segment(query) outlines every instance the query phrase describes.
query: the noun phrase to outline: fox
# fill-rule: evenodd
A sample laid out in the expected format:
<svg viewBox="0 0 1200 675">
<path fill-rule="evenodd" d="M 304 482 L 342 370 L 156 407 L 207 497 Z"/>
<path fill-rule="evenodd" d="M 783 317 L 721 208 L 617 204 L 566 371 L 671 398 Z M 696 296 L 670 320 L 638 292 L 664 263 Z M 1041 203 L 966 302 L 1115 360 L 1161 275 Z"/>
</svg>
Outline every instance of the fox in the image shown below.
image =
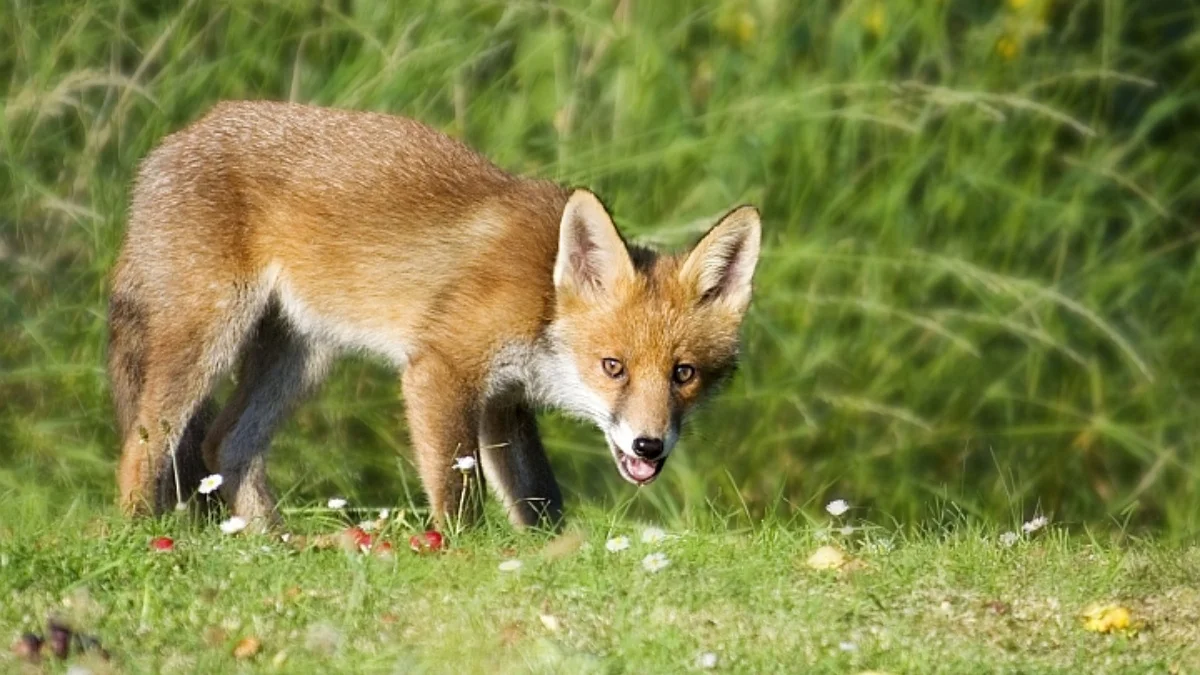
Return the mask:
<svg viewBox="0 0 1200 675">
<path fill-rule="evenodd" d="M 626 242 L 601 199 L 588 189 L 510 174 L 461 142 L 418 121 L 388 114 L 273 101 L 225 101 L 162 141 L 141 161 L 133 182 L 125 231 L 110 280 L 108 370 L 122 444 L 117 474 L 119 508 L 131 517 L 159 514 L 194 497 L 204 475 L 221 474 L 219 498 L 231 513 L 264 530 L 280 524 L 267 476 L 267 452 L 274 432 L 300 401 L 314 392 L 338 355 L 356 351 L 382 359 L 397 370 L 414 461 L 435 524 L 480 517 L 459 458 L 473 457 L 482 473 L 476 485 L 491 487 L 514 526 L 559 528 L 563 519 L 563 499 L 539 434 L 536 413 L 552 407 L 599 427 L 620 477 L 639 487 L 656 480 L 676 446 L 686 417 L 734 373 L 762 240 L 759 210 L 750 204 L 731 209 L 688 252 L 664 253 Z M 235 390 L 221 406 L 215 399 L 214 386 L 228 376 Z"/>
</svg>

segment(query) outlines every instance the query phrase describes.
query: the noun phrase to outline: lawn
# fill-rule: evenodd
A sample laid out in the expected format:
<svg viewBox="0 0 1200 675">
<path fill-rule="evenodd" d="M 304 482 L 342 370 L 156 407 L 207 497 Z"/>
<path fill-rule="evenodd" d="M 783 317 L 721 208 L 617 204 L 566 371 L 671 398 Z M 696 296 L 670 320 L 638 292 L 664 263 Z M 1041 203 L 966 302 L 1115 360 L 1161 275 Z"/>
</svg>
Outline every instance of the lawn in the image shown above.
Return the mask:
<svg viewBox="0 0 1200 675">
<path fill-rule="evenodd" d="M 1188 0 L 875 0 L 271 1 L 8 0 L 0 10 L 0 639 L 16 639 L 58 615 L 111 654 L 87 667 L 131 672 L 244 670 L 645 672 L 699 669 L 799 672 L 1199 672 L 1200 359 L 1195 330 L 1200 291 L 1200 7 Z M 422 505 L 394 374 L 370 359 L 347 359 L 278 434 L 270 471 L 293 533 L 329 538 L 370 514 L 326 509 L 333 494 L 355 506 L 397 504 L 382 534 L 396 549 L 387 557 L 221 532 L 222 515 L 127 523 L 114 514 L 117 437 L 105 373 L 107 279 L 122 237 L 131 176 L 150 148 L 224 99 L 268 98 L 410 115 L 467 142 L 509 170 L 596 189 L 631 239 L 670 248 L 688 245 L 731 205 L 752 202 L 763 210 L 763 251 L 738 374 L 687 431 L 662 478 L 637 492 L 619 478 L 597 432 L 549 413 L 539 420 L 579 536 L 553 545 L 492 520 L 478 531 L 448 534 L 445 552 L 418 556 L 407 549 Z M 1080 615 L 1095 603 L 1126 608 L 1132 625 L 1112 633 L 1089 631 Z M 850 557 L 836 570 L 813 569 L 806 561 L 823 545 L 837 545 Z M 641 543 L 643 527 L 657 524 L 672 536 L 655 545 Z M 846 498 L 850 514 L 831 518 L 823 505 Z M 642 559 L 657 551 L 667 565 L 650 573 Z M 1043 515 L 1050 524 L 1026 536 L 1021 526 Z M 615 535 L 632 539 L 627 551 L 606 550 Z M 0 670 L 18 670 L 18 656 L 4 652 Z M 162 535 L 175 542 L 169 552 L 151 548 Z"/>
<path fill-rule="evenodd" d="M 76 651 L 66 663 L 119 672 L 683 672 L 713 669 L 719 672 L 1198 672 L 1200 664 L 1200 550 L 1113 536 L 1093 538 L 1052 523 L 1011 543 L 999 533 L 963 524 L 901 536 L 848 515 L 809 522 L 747 521 L 732 517 L 654 531 L 654 524 L 586 509 L 560 539 L 537 533 L 518 535 L 495 519 L 466 534 L 448 534 L 442 552 L 413 553 L 406 542 L 423 529 L 411 512 L 394 508 L 372 537 L 395 544 L 391 556 L 347 546 L 312 547 L 314 543 L 378 512 L 357 510 L 307 509 L 289 516 L 290 529 L 310 534 L 308 541 L 223 533 L 215 522 L 185 518 L 135 524 L 78 511 L 55 525 L 13 540 L 0 551 L 0 623 L 7 638 L 25 630 L 43 634 L 49 616 L 98 641 L 110 659 Z M 1130 611 L 1129 627 L 1106 633 L 1089 630 L 1083 615 L 1093 604 L 1115 604 Z M 834 546 L 847 555 L 838 569 L 815 569 L 809 559 L 822 546 Z M 150 543 L 163 535 L 173 539 L 172 551 L 155 551 Z M 18 656 L 0 655 L 0 670 L 17 671 Z M 661 552 L 665 567 L 648 571 L 646 557 Z M 608 541 L 628 538 L 625 549 L 610 552 Z M 509 559 L 522 562 L 516 570 L 500 568 Z"/>
</svg>

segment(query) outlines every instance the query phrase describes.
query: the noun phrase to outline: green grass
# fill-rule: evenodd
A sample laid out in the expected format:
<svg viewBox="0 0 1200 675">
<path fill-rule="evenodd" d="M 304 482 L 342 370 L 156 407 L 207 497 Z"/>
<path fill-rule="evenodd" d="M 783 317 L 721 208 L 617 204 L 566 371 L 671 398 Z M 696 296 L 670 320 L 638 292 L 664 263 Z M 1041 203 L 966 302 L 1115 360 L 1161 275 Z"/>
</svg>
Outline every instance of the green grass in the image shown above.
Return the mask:
<svg viewBox="0 0 1200 675">
<path fill-rule="evenodd" d="M 1190 3 L 914 1 L 886 2 L 572 2 L 556 8 L 533 2 L 190 2 L 179 7 L 112 0 L 33 4 L 9 0 L 0 23 L 0 81 L 6 82 L 0 120 L 0 491 L 82 492 L 93 505 L 111 502 L 116 436 L 103 371 L 106 276 L 119 244 L 130 179 L 137 163 L 157 141 L 228 97 L 279 98 L 413 115 L 463 139 L 513 170 L 591 186 L 605 196 L 628 233 L 667 246 L 685 245 L 729 205 L 750 200 L 764 209 L 765 249 L 739 377 L 692 429 L 665 479 L 635 507 L 642 515 L 687 513 L 709 505 L 792 511 L 843 495 L 908 524 L 935 517 L 944 502 L 984 519 L 1027 517 L 1039 508 L 1066 520 L 1152 527 L 1185 538 L 1197 532 L 1200 483 L 1195 317 L 1200 309 L 1195 223 L 1200 190 L 1196 8 Z M 416 489 L 394 377 L 373 363 L 348 362 L 283 432 L 274 450 L 276 484 L 304 498 L 336 492 L 382 501 Z M 573 502 L 611 505 L 627 495 L 594 431 L 550 417 L 546 426 L 552 456 Z"/>
<path fill-rule="evenodd" d="M 774 521 L 745 528 L 721 519 L 668 531 L 672 537 L 659 545 L 640 542 L 641 524 L 593 510 L 575 521 L 586 547 L 556 556 L 547 552 L 545 535 L 518 535 L 498 524 L 455 537 L 442 555 L 416 556 L 403 545 L 417 525 L 395 520 L 381 535 L 402 544 L 393 561 L 335 549 L 298 551 L 274 539 L 222 535 L 216 527 L 169 521 L 132 526 L 105 518 L 75 517 L 0 552 L 0 621 L 5 639 L 23 630 L 42 631 L 47 616 L 59 616 L 100 639 L 119 672 L 658 672 L 698 671 L 703 653 L 714 653 L 720 672 L 1195 672 L 1200 668 L 1199 551 L 1145 541 L 1067 538 L 1055 525 L 1008 549 L 996 542 L 996 533 L 962 525 L 905 537 L 867 526 L 844 543 L 862 565 L 844 572 L 810 570 L 805 560 L 821 544 L 824 527 Z M 1093 602 L 1116 602 L 1131 609 L 1137 631 L 1116 634 L 1089 633 L 1078 616 Z M 336 530 L 336 515 L 293 516 L 293 526 L 322 533 Z M 247 636 L 261 641 L 259 654 L 238 664 L 231 651 Z M 641 559 L 655 550 L 666 555 L 670 564 L 654 575 L 642 569 Z M 165 532 L 175 536 L 175 552 L 150 552 L 149 539 Z M 631 547 L 616 554 L 605 550 L 607 536 L 629 535 Z M 516 573 L 497 569 L 509 557 L 524 561 Z M 16 657 L 0 654 L 0 669 L 16 670 Z M 557 628 L 545 625 L 543 614 L 558 620 Z M 84 656 L 71 662 L 100 666 Z"/>
<path fill-rule="evenodd" d="M 969 0 L 470 2 L 456 0 L 283 2 L 88 0 L 55 3 L 6 0 L 0 7 L 0 604 L 0 636 L 39 626 L 48 611 L 78 611 L 128 670 L 230 670 L 230 641 L 251 631 L 263 640 L 262 667 L 282 651 L 298 670 L 467 669 L 648 671 L 689 669 L 709 649 L 731 670 L 856 670 L 1163 671 L 1178 663 L 1195 670 L 1196 538 L 1200 523 L 1200 358 L 1195 327 L 1200 311 L 1200 8 L 1185 0 Z M 454 541 L 455 554 L 378 564 L 333 551 L 296 553 L 172 520 L 125 525 L 112 516 L 117 441 L 104 373 L 106 278 L 120 242 L 130 181 L 138 161 L 162 138 L 228 97 L 285 99 L 411 115 L 463 139 L 511 170 L 594 187 L 633 237 L 665 246 L 686 245 L 731 204 L 754 201 L 764 212 L 765 242 L 739 377 L 696 421 L 660 482 L 636 493 L 617 476 L 597 431 L 547 414 L 543 429 L 573 517 L 593 548 L 555 563 L 538 558 L 539 541 L 494 525 Z M 293 509 L 342 493 L 356 503 L 420 503 L 395 376 L 374 362 L 350 359 L 281 432 L 273 449 L 272 481 Z M 861 519 L 886 524 L 894 552 L 859 553 L 870 566 L 841 578 L 804 569 L 822 503 L 847 497 Z M 636 521 L 665 522 L 684 536 L 664 547 L 673 563 L 653 578 L 639 570 L 640 548 L 612 557 L 599 547 L 610 528 L 632 533 Z M 1090 601 L 1121 599 L 1148 623 L 1136 638 L 1082 632 L 1074 615 Z M 1009 550 L 993 540 L 1038 512 L 1053 515 L 1055 532 Z M 150 556 L 145 544 L 153 532 L 171 532 L 181 542 L 175 555 Z M 504 547 L 516 547 L 527 564 L 516 576 L 495 569 Z M 550 634 L 537 618 L 548 610 L 564 627 Z M 297 514 L 295 528 L 332 527 Z"/>
</svg>

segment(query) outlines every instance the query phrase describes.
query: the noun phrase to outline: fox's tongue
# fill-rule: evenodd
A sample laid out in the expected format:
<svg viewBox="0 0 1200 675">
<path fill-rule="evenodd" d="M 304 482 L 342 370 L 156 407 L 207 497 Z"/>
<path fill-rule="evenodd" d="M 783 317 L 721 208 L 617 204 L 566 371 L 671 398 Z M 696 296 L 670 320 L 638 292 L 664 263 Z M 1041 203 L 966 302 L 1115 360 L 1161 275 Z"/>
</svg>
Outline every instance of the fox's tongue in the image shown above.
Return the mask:
<svg viewBox="0 0 1200 675">
<path fill-rule="evenodd" d="M 626 460 L 626 468 L 630 476 L 638 481 L 645 481 L 653 477 L 657 470 L 656 465 L 643 459 L 630 457 Z"/>
</svg>

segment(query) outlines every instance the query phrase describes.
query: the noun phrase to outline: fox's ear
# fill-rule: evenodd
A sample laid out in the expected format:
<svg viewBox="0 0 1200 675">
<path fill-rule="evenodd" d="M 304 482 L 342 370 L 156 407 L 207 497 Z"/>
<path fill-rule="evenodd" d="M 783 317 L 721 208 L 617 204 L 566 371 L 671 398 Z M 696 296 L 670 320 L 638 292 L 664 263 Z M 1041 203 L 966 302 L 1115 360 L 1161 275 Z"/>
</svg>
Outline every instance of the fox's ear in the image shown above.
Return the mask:
<svg viewBox="0 0 1200 675">
<path fill-rule="evenodd" d="M 761 228 L 759 212 L 753 206 L 742 206 L 730 212 L 707 233 L 689 254 L 679 273 L 684 283 L 693 284 L 701 303 L 723 303 L 739 313 L 744 312 L 750 302 L 753 276 L 760 253 Z"/>
<path fill-rule="evenodd" d="M 598 290 L 611 290 L 620 279 L 633 277 L 634 271 L 628 251 L 605 207 L 592 192 L 580 189 L 572 194 L 565 207 L 560 225 L 559 246 L 553 276 L 556 288 L 588 292 Z"/>
</svg>

